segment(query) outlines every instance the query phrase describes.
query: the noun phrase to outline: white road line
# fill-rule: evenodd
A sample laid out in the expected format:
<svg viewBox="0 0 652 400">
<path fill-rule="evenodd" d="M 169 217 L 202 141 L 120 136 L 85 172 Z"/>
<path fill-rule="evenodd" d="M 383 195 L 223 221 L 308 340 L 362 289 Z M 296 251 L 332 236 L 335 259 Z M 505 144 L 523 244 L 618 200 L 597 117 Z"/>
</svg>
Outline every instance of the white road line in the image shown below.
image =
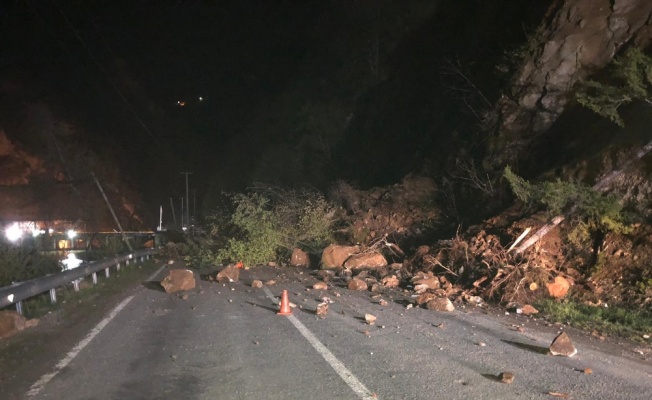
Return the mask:
<svg viewBox="0 0 652 400">
<path fill-rule="evenodd" d="M 360 399 L 367 400 L 376 400 L 377 398 L 366 388 L 364 384 L 360 382 L 346 366 L 340 361 L 314 336 L 314 334 L 293 315 L 289 315 L 288 319 L 307 340 L 313 347 L 331 366 L 335 371 L 358 396 Z M 276 303 L 278 302 L 267 287 L 263 287 L 264 291 L 271 300 Z"/>
<path fill-rule="evenodd" d="M 34 396 L 38 394 L 51 379 L 52 379 L 76 357 L 101 331 L 134 297 L 136 295 L 132 295 L 124 300 L 111 311 L 108 316 L 98 323 L 83 340 L 78 343 L 63 359 L 58 362 L 52 372 L 44 375 L 35 383 L 30 388 L 26 395 L 29 397 Z M 150 281 L 166 266 L 164 265 L 151 276 L 147 279 Z"/>
</svg>

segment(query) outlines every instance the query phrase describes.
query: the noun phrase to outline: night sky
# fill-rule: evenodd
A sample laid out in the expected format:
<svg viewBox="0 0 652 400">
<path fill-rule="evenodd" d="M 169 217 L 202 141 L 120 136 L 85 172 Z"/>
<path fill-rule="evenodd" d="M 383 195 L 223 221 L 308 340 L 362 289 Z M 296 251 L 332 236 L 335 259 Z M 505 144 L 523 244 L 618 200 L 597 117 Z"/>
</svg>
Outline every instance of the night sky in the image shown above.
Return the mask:
<svg viewBox="0 0 652 400">
<path fill-rule="evenodd" d="M 459 59 L 480 72 L 474 78 L 488 82 L 487 96 L 492 98 L 502 81 L 494 77 L 494 65 L 505 50 L 495 44 L 522 40 L 523 26 L 539 19 L 546 2 L 533 1 L 488 3 L 483 1 L 441 2 L 426 0 L 295 1 L 283 0 L 166 1 L 5 0 L 0 3 L 1 48 L 0 83 L 19 89 L 21 103 L 44 102 L 58 116 L 74 124 L 91 148 L 104 150 L 117 160 L 126 180 L 134 182 L 152 205 L 184 193 L 183 171 L 193 171 L 190 184 L 200 197 L 223 190 L 239 190 L 254 180 L 270 180 L 285 184 L 309 184 L 325 190 L 328 181 L 341 177 L 362 184 L 390 184 L 425 161 L 431 150 L 446 151 L 438 139 L 452 137 L 444 132 L 455 129 L 461 110 L 442 89 L 441 68 L 443 59 Z M 376 43 L 377 59 L 370 54 Z"/>
<path fill-rule="evenodd" d="M 2 78 L 20 83 L 25 89 L 27 101 L 43 101 L 63 117 L 75 122 L 94 137 L 91 142 L 120 149 L 114 153 L 138 181 L 145 176 L 156 177 L 157 173 L 170 174 L 177 170 L 194 170 L 198 181 L 208 181 L 213 162 L 227 151 L 230 141 L 251 118 L 254 109 L 283 90 L 314 45 L 305 30 L 315 16 L 320 16 L 322 2 L 244 0 L 211 2 L 189 1 L 107 1 L 17 0 L 2 2 Z M 165 161 L 143 163 L 135 159 L 144 152 L 153 153 Z M 167 185 L 174 186 L 178 183 L 173 178 Z"/>
</svg>

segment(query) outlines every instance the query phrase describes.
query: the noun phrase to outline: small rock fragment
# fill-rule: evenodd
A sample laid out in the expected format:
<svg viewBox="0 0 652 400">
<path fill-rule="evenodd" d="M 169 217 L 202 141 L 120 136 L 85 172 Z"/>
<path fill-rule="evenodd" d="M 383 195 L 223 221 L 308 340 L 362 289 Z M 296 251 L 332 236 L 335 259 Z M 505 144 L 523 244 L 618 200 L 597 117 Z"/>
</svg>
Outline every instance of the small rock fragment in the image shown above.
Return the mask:
<svg viewBox="0 0 652 400">
<path fill-rule="evenodd" d="M 385 289 L 385 287 L 383 284 L 379 283 L 374 283 L 371 287 L 371 291 L 375 293 L 383 293 Z"/>
<path fill-rule="evenodd" d="M 313 289 L 318 290 L 327 290 L 328 288 L 328 287 L 327 283 L 323 282 L 318 282 L 313 285 Z"/>
<path fill-rule="evenodd" d="M 239 280 L 239 275 L 240 271 L 237 267 L 233 265 L 229 265 L 220 271 L 216 276 L 216 280 L 221 283 L 235 282 Z"/>
<path fill-rule="evenodd" d="M 388 304 L 386 300 L 382 299 L 380 299 L 378 303 L 379 305 L 383 306 L 387 306 Z"/>
<path fill-rule="evenodd" d="M 371 314 L 365 314 L 365 321 L 370 325 L 374 325 L 377 318 L 377 317 Z"/>
<path fill-rule="evenodd" d="M 434 299 L 438 297 L 433 293 L 423 293 L 416 298 L 416 303 L 419 305 L 425 304 Z"/>
<path fill-rule="evenodd" d="M 274 280 L 269 280 L 265 282 L 264 285 L 268 286 L 272 286 L 276 284 L 276 281 Z"/>
<path fill-rule="evenodd" d="M 316 310 L 316 315 L 321 316 L 319 317 L 324 318 L 326 315 L 328 311 L 328 307 L 329 307 L 327 302 L 323 302 L 319 304 L 318 303 Z"/>
<path fill-rule="evenodd" d="M 367 286 L 366 282 L 356 278 L 353 278 L 349 283 L 348 288 L 351 290 L 362 291 L 367 290 Z"/>
<path fill-rule="evenodd" d="M 388 288 L 393 287 L 398 287 L 399 283 L 399 281 L 395 274 L 391 276 L 389 276 L 382 278 L 381 282 L 384 286 Z"/>
<path fill-rule="evenodd" d="M 584 374 L 585 374 L 589 375 L 593 373 L 592 369 L 590 368 L 586 368 L 583 370 Z"/>
<path fill-rule="evenodd" d="M 539 311 L 535 308 L 532 306 L 528 304 L 525 304 L 521 309 L 521 313 L 524 315 L 530 315 L 537 314 Z"/>
<path fill-rule="evenodd" d="M 570 398 L 570 394 L 566 393 L 558 392 L 548 392 L 548 394 L 552 396 L 566 399 Z"/>
<path fill-rule="evenodd" d="M 512 372 L 504 371 L 506 372 L 502 372 L 498 375 L 498 379 L 503 383 L 510 384 L 512 384 L 514 379 L 514 375 Z"/>
<path fill-rule="evenodd" d="M 263 286 L 263 282 L 259 280 L 253 280 L 251 284 L 251 287 L 254 288 L 262 288 Z"/>
<path fill-rule="evenodd" d="M 563 332 L 554 339 L 549 348 L 551 354 L 557 356 L 571 357 L 577 353 L 577 350 L 570 340 L 570 338 L 566 332 Z"/>
</svg>

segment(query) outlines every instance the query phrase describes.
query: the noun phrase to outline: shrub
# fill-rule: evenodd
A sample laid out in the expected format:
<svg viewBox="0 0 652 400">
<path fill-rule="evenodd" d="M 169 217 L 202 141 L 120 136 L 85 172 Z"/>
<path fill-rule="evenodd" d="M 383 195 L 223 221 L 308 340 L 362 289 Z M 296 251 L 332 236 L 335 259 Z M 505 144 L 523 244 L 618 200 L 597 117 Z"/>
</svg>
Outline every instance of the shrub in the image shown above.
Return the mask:
<svg viewBox="0 0 652 400">
<path fill-rule="evenodd" d="M 333 212 L 323 196 L 315 191 L 305 189 L 300 190 L 266 186 L 259 186 L 245 193 L 228 194 L 229 201 L 208 217 L 210 235 L 213 240 L 213 246 L 205 247 L 198 257 L 198 262 L 203 263 L 209 260 L 219 263 L 224 260 L 241 261 L 246 265 L 251 266 L 288 256 L 294 247 L 298 247 L 310 252 L 316 252 L 331 240 Z"/>
<path fill-rule="evenodd" d="M 62 265 L 58 262 L 56 258 L 39 253 L 35 246 L 28 243 L 21 245 L 11 244 L 0 238 L 0 287 L 11 285 L 14 282 L 22 282 L 62 271 Z"/>
</svg>

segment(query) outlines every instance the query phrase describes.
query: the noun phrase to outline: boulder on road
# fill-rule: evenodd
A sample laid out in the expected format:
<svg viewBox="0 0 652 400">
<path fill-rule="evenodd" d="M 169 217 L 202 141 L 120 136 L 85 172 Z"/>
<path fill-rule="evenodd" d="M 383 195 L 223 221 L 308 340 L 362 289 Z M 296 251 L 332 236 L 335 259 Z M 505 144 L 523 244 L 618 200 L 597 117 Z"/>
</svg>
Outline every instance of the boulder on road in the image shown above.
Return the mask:
<svg viewBox="0 0 652 400">
<path fill-rule="evenodd" d="M 298 248 L 295 248 L 292 253 L 290 261 L 290 265 L 294 267 L 306 267 L 310 265 L 310 262 L 308 254 L 302 250 Z"/>
<path fill-rule="evenodd" d="M 167 293 L 171 293 L 181 291 L 193 289 L 196 285 L 194 274 L 192 271 L 185 269 L 174 269 L 169 271 L 169 274 L 161 281 L 161 285 Z"/>
<path fill-rule="evenodd" d="M 577 349 L 575 347 L 572 343 L 567 333 L 562 332 L 554 339 L 549 348 L 551 354 L 557 356 L 571 357 L 577 353 Z"/>
<path fill-rule="evenodd" d="M 220 271 L 216 276 L 216 280 L 221 283 L 235 282 L 239 280 L 239 276 L 240 270 L 234 265 L 229 265 Z"/>
<path fill-rule="evenodd" d="M 373 269 L 374 268 L 381 268 L 386 267 L 388 263 L 384 256 L 377 252 L 373 252 L 369 253 L 363 253 L 351 255 L 344 263 L 345 268 L 353 270 L 367 268 Z"/>
<path fill-rule="evenodd" d="M 323 251 L 321 260 L 322 268 L 326 269 L 341 268 L 343 267 L 346 260 L 354 254 L 358 254 L 360 250 L 359 246 L 344 246 L 333 244 L 331 244 Z"/>
</svg>

